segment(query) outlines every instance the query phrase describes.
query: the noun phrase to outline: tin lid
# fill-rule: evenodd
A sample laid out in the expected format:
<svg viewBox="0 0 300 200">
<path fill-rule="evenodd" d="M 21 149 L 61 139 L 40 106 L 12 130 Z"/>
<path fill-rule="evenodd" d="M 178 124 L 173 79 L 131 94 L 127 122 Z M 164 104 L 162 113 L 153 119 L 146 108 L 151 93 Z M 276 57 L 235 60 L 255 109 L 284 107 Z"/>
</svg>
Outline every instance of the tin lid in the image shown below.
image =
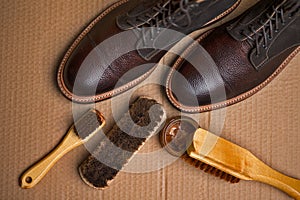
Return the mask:
<svg viewBox="0 0 300 200">
<path fill-rule="evenodd" d="M 184 154 L 186 150 L 192 143 L 194 133 L 199 126 L 197 122 L 196 122 L 191 118 L 183 116 L 180 116 L 169 119 L 165 126 L 160 133 L 160 142 L 162 146 L 166 149 L 166 151 L 172 155 L 179 157 Z"/>
</svg>

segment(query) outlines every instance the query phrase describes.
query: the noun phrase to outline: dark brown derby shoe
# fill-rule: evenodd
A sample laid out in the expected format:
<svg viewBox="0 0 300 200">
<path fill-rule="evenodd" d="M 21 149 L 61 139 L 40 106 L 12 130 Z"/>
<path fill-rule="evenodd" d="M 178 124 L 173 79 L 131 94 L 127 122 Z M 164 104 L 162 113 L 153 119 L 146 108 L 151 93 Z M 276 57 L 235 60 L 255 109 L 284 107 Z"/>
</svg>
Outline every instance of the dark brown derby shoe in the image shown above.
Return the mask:
<svg viewBox="0 0 300 200">
<path fill-rule="evenodd" d="M 299 0 L 265 0 L 259 2 L 243 14 L 232 21 L 202 35 L 182 54 L 189 59 L 178 58 L 167 78 L 167 95 L 172 104 L 183 111 L 190 112 L 203 112 L 227 106 L 242 101 L 257 92 L 270 82 L 279 73 L 300 50 L 300 33 Z M 206 70 L 204 74 L 200 72 L 204 66 L 200 64 L 196 66 L 185 60 L 194 60 L 196 63 L 202 55 L 196 53 L 195 49 L 199 43 L 204 50 L 204 54 L 208 54 L 214 62 L 211 70 Z M 178 81 L 182 75 L 185 81 Z M 216 66 L 218 73 L 215 73 L 214 66 Z"/>
<path fill-rule="evenodd" d="M 58 70 L 58 86 L 66 97 L 77 102 L 92 102 L 102 100 L 125 91 L 136 85 L 146 78 L 154 69 L 156 64 L 162 57 L 166 51 L 145 47 L 141 47 L 142 42 L 157 41 L 160 36 L 159 32 L 162 28 L 174 30 L 184 34 L 187 34 L 202 27 L 214 22 L 229 13 L 236 8 L 241 0 L 215 0 L 211 1 L 195 0 L 171 0 L 159 1 L 121 0 L 108 8 L 104 11 L 94 20 L 88 25 L 71 46 L 65 55 Z M 112 43 L 106 41 L 115 36 L 126 31 L 133 32 L 136 36 L 133 40 L 123 36 L 112 39 Z M 125 47 L 133 50 L 115 57 L 115 52 Z M 137 68 L 131 75 L 124 78 L 124 74 L 135 68 Z M 169 48 L 181 38 L 177 38 L 166 46 Z M 154 28 L 145 32 L 141 31 L 145 27 L 153 27 Z M 103 44 L 110 46 L 105 48 L 99 48 Z M 146 67 L 137 67 L 148 63 Z M 112 62 L 106 61 L 114 58 Z M 118 41 L 118 44 L 111 44 Z"/>
</svg>

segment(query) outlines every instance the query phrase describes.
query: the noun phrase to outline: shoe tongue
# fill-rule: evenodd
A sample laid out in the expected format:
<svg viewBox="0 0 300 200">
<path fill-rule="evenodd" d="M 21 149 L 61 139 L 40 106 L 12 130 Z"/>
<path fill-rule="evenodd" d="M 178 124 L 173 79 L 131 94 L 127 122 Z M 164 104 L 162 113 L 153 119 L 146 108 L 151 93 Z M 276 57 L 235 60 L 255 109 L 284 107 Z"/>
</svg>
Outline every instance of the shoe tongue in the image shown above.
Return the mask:
<svg viewBox="0 0 300 200">
<path fill-rule="evenodd" d="M 160 4 L 162 5 L 168 2 L 168 0 L 156 0 L 154 1 L 144 0 L 136 7 L 129 11 L 128 11 L 127 15 L 130 17 L 137 17 L 143 14 L 148 13 L 150 12 L 151 15 L 151 7 L 152 8 L 157 5 Z M 178 2 L 181 0 L 174 0 L 171 2 Z"/>
<path fill-rule="evenodd" d="M 249 9 L 243 14 L 240 16 L 238 20 L 234 22 L 229 26 L 227 28 L 228 33 L 235 39 L 239 41 L 242 41 L 247 39 L 247 38 L 246 34 L 250 36 L 254 34 L 253 31 L 248 27 L 253 26 L 254 30 L 258 30 L 262 27 L 262 23 L 260 22 L 264 22 L 268 20 L 268 16 L 269 16 L 274 12 L 274 8 L 276 8 L 280 6 L 284 8 L 285 14 L 286 15 L 287 15 L 298 10 L 299 9 L 300 1 L 298 0 L 265 0 L 259 2 L 255 5 Z M 241 34 L 242 31 L 245 34 Z"/>
<path fill-rule="evenodd" d="M 285 1 L 282 6 L 283 6 L 285 12 L 289 14 L 293 14 L 294 12 L 298 11 L 298 10 L 300 6 L 300 1 L 298 0 L 287 0 L 289 1 Z"/>
<path fill-rule="evenodd" d="M 146 1 L 148 2 L 144 2 L 128 12 L 127 15 L 130 17 L 136 17 L 144 13 L 146 13 L 150 11 L 148 10 L 152 8 L 151 7 L 155 6 L 155 4 L 161 1 L 155 2 L 151 1 Z"/>
<path fill-rule="evenodd" d="M 214 2 L 215 0 L 208 1 L 204 0 L 157 0 L 153 1 L 145 2 L 141 4 L 129 11 L 129 12 L 117 17 L 116 22 L 118 27 L 123 30 L 128 30 L 134 28 L 149 27 L 152 22 L 153 26 L 160 25 L 158 27 L 169 28 L 164 26 L 163 22 L 163 18 L 165 19 L 171 16 L 167 16 L 170 14 L 172 15 L 172 20 L 176 24 L 181 27 L 183 27 L 187 24 L 188 20 L 187 20 L 186 16 L 182 16 L 181 9 L 185 9 L 185 7 L 192 5 L 188 10 L 192 15 L 196 15 L 198 13 L 203 11 L 200 8 L 199 4 L 203 5 L 202 7 L 204 8 L 206 4 Z M 180 7 L 183 6 L 183 8 Z"/>
</svg>

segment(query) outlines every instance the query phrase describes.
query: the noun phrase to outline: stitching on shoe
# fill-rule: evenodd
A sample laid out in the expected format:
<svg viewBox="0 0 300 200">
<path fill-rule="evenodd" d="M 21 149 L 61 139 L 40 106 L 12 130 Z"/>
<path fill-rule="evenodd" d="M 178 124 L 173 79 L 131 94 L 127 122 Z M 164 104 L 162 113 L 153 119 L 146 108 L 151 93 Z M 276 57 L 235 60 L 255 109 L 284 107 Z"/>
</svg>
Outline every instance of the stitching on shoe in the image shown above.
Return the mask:
<svg viewBox="0 0 300 200">
<path fill-rule="evenodd" d="M 70 56 L 74 50 L 78 45 L 80 42 L 86 35 L 95 25 L 99 21 L 109 13 L 113 10 L 125 3 L 129 1 L 130 0 L 124 0 L 117 2 L 109 7 L 105 10 L 87 26 L 80 34 L 69 48 L 66 53 L 59 67 L 58 72 L 57 79 L 58 85 L 63 94 L 69 99 L 77 101 L 75 98 L 76 96 L 71 93 L 66 87 L 63 81 L 63 71 L 66 63 Z M 86 100 L 82 100 L 82 102 L 89 102 Z M 85 98 L 87 97 L 83 97 L 81 98 Z M 81 101 L 80 98 L 79 101 Z"/>
<path fill-rule="evenodd" d="M 275 71 L 274 73 L 269 76 L 266 80 L 254 88 L 238 96 L 222 102 L 214 104 L 203 106 L 191 107 L 193 106 L 186 106 L 178 102 L 174 97 L 172 93 L 170 88 L 171 82 L 171 78 L 175 70 L 179 68 L 180 64 L 183 62 L 183 58 L 179 57 L 173 66 L 171 71 L 168 76 L 166 86 L 166 92 L 169 99 L 174 106 L 179 109 L 186 112 L 203 112 L 210 111 L 216 109 L 225 107 L 242 101 L 248 98 L 258 92 L 274 79 L 286 66 L 297 54 L 300 50 L 300 46 L 299 46 L 287 57 Z M 206 32 L 197 39 L 197 42 L 199 42 L 210 34 Z M 183 55 L 185 55 L 189 53 L 195 45 L 196 44 L 192 44 L 189 48 L 187 48 Z"/>
<path fill-rule="evenodd" d="M 58 85 L 62 93 L 68 98 L 77 102 L 83 103 L 87 103 L 95 101 L 100 101 L 108 98 L 114 95 L 120 94 L 128 89 L 133 87 L 137 84 L 144 80 L 153 72 L 156 67 L 157 66 L 154 67 L 143 75 L 119 88 L 98 95 L 92 96 L 81 97 L 73 94 L 72 92 L 67 89 L 63 81 L 63 70 L 67 61 L 69 57 L 82 39 L 95 25 L 100 20 L 113 10 L 118 7 L 125 3 L 126 3 L 130 0 L 124 0 L 117 2 L 106 9 L 84 29 L 70 47 L 64 57 L 59 67 L 58 72 L 57 79 Z M 222 18 L 231 12 L 240 4 L 241 0 L 238 0 L 234 5 L 207 23 L 202 27 L 204 27 L 213 23 Z"/>
</svg>

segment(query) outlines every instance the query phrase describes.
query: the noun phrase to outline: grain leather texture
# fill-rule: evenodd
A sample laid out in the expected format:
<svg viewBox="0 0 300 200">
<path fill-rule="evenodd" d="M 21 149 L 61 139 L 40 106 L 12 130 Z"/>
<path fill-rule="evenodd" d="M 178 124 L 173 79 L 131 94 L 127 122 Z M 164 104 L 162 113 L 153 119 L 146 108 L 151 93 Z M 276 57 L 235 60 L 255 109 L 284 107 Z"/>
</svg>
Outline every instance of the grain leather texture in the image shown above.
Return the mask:
<svg viewBox="0 0 300 200">
<path fill-rule="evenodd" d="M 214 30 L 203 39 L 198 39 L 200 44 L 212 58 L 216 65 L 223 82 L 215 83 L 212 87 L 208 87 L 207 83 L 218 79 L 214 73 L 213 75 L 213 70 L 208 70 L 205 74 L 201 72 L 201 64 L 194 66 L 189 62 L 183 59 L 177 66 L 178 74 L 171 75 L 169 88 L 173 93 L 174 98 L 170 102 L 178 102 L 183 105 L 193 107 L 210 106 L 211 104 L 233 99 L 247 92 L 261 84 L 273 74 L 296 48 L 299 46 L 300 40 L 299 36 L 300 32 L 300 19 L 299 12 L 294 15 L 292 23 L 286 24 L 283 31 L 280 31 L 272 41 L 265 54 L 261 55 L 266 59 L 261 67 L 258 69 L 251 59 L 261 59 L 253 56 L 253 52 L 256 52 L 256 47 L 245 38 L 232 37 L 239 34 L 235 30 L 241 30 L 239 27 L 230 32 L 233 26 L 243 26 L 243 24 L 239 24 L 241 16 L 232 21 L 219 27 Z M 189 51 L 187 60 L 196 60 L 199 56 L 194 49 Z M 252 7 L 245 13 L 251 15 L 255 15 L 256 11 L 256 7 Z M 179 81 L 179 76 L 183 76 L 187 81 Z M 221 90 L 225 90 L 226 97 L 217 94 L 222 94 Z M 198 99 L 196 102 L 191 100 L 194 96 Z M 273 1 L 269 1 L 268 6 L 272 5 Z M 213 103 L 211 93 L 218 95 L 214 95 Z M 261 6 L 259 2 L 256 6 Z M 242 15 L 243 19 L 246 16 Z"/>
</svg>

